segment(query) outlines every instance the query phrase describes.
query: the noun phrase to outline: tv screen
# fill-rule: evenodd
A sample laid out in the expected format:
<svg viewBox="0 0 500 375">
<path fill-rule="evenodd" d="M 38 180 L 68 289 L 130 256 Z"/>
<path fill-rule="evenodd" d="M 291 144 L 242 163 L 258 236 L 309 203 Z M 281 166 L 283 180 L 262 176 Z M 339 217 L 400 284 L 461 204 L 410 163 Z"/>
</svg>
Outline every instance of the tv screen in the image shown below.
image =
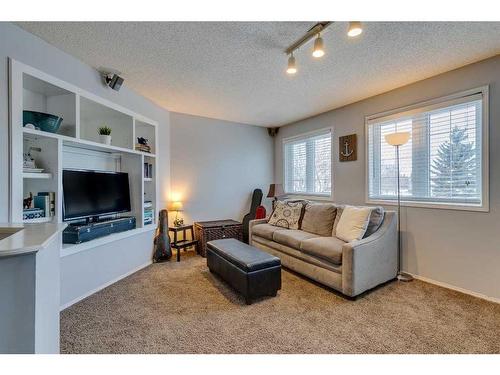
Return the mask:
<svg viewBox="0 0 500 375">
<path fill-rule="evenodd" d="M 65 169 L 63 172 L 63 214 L 64 220 L 72 220 L 130 211 L 131 209 L 128 173 L 111 172 L 103 172 L 84 170 L 77 170 Z"/>
</svg>

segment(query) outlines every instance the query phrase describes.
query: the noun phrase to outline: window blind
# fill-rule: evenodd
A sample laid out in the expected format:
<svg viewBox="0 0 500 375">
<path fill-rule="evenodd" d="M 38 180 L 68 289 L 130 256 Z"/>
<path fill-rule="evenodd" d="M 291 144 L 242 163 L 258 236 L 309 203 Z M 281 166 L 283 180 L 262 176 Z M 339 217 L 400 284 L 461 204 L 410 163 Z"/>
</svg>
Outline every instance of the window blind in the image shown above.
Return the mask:
<svg viewBox="0 0 500 375">
<path fill-rule="evenodd" d="M 402 198 L 407 201 L 481 205 L 482 201 L 482 94 L 478 93 L 454 100 L 389 116 L 384 118 L 376 118 L 367 122 L 368 138 L 368 181 L 369 199 L 380 200 L 397 199 L 397 176 L 396 149 L 385 142 L 385 135 L 398 131 L 408 131 L 412 134 L 410 140 L 400 148 L 400 190 Z"/>
<path fill-rule="evenodd" d="M 283 147 L 284 156 L 285 192 L 293 194 L 331 195 L 331 174 L 331 130 L 316 133 L 284 140 Z"/>
</svg>

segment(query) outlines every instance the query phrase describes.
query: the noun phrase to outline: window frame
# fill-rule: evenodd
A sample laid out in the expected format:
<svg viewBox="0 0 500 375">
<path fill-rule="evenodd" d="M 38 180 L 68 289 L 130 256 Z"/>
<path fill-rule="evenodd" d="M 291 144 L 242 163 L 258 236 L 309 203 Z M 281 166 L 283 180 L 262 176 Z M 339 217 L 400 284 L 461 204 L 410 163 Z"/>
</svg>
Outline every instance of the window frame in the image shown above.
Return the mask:
<svg viewBox="0 0 500 375">
<path fill-rule="evenodd" d="M 369 141 L 368 136 L 369 122 L 379 119 L 392 117 L 403 117 L 410 114 L 414 111 L 420 110 L 425 107 L 438 106 L 443 103 L 461 99 L 476 94 L 482 94 L 481 153 L 481 204 L 474 204 L 432 201 L 432 199 L 426 199 L 421 201 L 415 200 L 406 200 L 401 196 L 401 206 L 454 210 L 489 212 L 489 85 L 486 85 L 456 93 L 383 112 L 365 116 L 365 202 L 368 204 L 393 206 L 397 206 L 397 200 L 385 199 L 371 199 L 369 196 Z"/>
<path fill-rule="evenodd" d="M 300 198 L 302 197 L 306 199 L 310 198 L 314 198 L 316 200 L 332 200 L 334 189 L 333 167 L 334 157 L 334 146 L 333 137 L 334 131 L 333 127 L 328 127 L 319 129 L 301 133 L 293 136 L 282 138 L 282 159 L 283 181 L 283 187 L 285 195 L 292 196 L 296 198 Z M 330 167 L 331 189 L 330 193 L 323 193 L 325 194 L 318 193 L 296 192 L 289 192 L 286 190 L 287 172 L 288 169 L 286 165 L 286 155 L 285 144 L 291 141 L 303 139 L 313 137 L 324 133 L 326 132 L 330 132 L 330 142 L 331 140 L 330 148 L 331 156 Z"/>
</svg>

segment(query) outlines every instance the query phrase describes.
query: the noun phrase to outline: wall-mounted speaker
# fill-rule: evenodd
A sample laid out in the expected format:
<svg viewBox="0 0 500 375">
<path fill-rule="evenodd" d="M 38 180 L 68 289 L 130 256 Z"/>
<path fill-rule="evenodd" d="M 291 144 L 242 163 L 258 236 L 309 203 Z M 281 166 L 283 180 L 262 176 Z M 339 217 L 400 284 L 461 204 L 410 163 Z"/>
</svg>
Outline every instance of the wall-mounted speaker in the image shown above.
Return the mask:
<svg viewBox="0 0 500 375">
<path fill-rule="evenodd" d="M 279 127 L 275 127 L 273 128 L 267 128 L 269 136 L 274 137 L 278 134 L 279 130 Z"/>
</svg>

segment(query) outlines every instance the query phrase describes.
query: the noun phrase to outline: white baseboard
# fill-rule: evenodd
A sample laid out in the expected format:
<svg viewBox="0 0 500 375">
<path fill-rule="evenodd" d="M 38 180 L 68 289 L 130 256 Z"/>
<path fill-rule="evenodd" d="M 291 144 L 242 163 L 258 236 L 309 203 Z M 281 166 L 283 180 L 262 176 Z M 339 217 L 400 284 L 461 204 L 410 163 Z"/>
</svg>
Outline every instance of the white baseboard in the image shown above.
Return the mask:
<svg viewBox="0 0 500 375">
<path fill-rule="evenodd" d="M 59 307 L 61 311 L 80 301 L 101 290 L 132 274 L 152 264 L 152 260 L 145 263 L 107 282 L 97 287 L 65 304 Z"/>
<path fill-rule="evenodd" d="M 431 279 L 415 274 L 411 274 L 415 279 L 442 287 L 469 295 L 482 299 L 492 302 L 500 304 L 500 298 L 492 297 L 479 293 L 462 288 L 442 282 Z"/>
</svg>

